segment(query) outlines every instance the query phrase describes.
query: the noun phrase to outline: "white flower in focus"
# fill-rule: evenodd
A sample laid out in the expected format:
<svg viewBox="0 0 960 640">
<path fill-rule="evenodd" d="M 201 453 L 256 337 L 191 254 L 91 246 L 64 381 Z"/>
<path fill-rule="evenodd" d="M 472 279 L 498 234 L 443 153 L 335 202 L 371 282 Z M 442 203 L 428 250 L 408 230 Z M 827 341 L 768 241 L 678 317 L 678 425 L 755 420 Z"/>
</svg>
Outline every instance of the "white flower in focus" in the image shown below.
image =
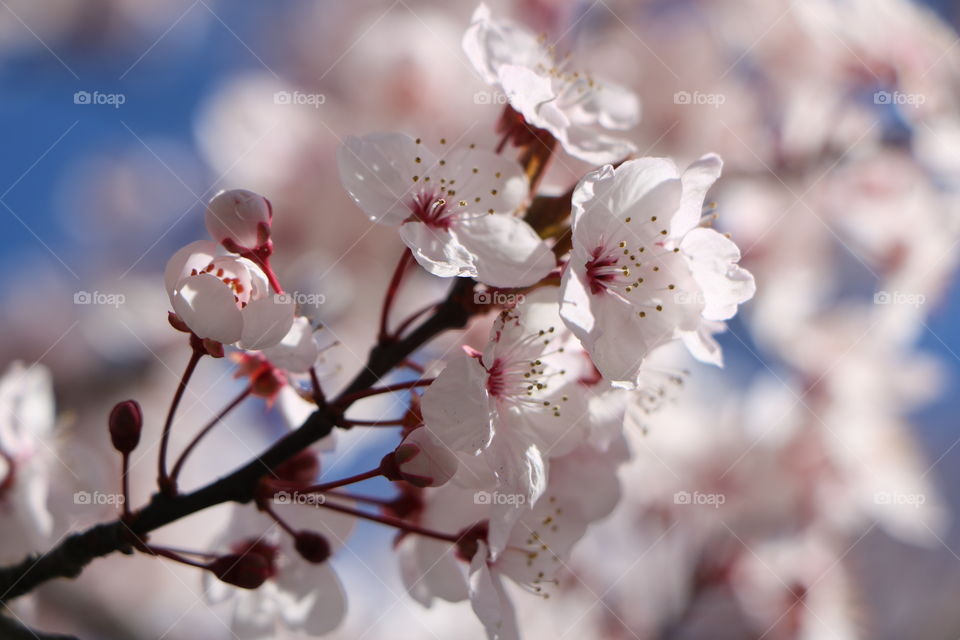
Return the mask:
<svg viewBox="0 0 960 640">
<path fill-rule="evenodd" d="M 210 241 L 198 241 L 185 246 L 173 255 L 167 264 L 164 277 L 168 296 L 175 312 L 198 337 L 211 339 L 226 344 L 238 343 L 243 349 L 258 350 L 277 345 L 288 334 L 294 319 L 294 306 L 286 296 L 273 294 L 263 270 L 250 260 L 233 255 L 219 253 L 216 244 Z"/>
<path fill-rule="evenodd" d="M 511 520 L 519 516 L 519 510 L 534 505 L 547 486 L 547 456 L 563 455 L 579 444 L 589 428 L 590 418 L 587 388 L 579 383 L 588 362 L 576 342 L 560 321 L 557 302 L 544 299 L 555 298 L 557 289 L 552 287 L 539 290 L 516 308 L 502 312 L 492 328 L 490 341 L 482 354 L 459 354 L 424 393 L 422 407 L 425 427 L 452 451 L 478 456 L 478 462 L 496 475 L 497 491 L 514 498 L 496 506 L 502 508 L 505 521 L 492 523 L 490 545 L 496 554 L 501 548 Z"/>
<path fill-rule="evenodd" d="M 573 250 L 563 278 L 561 316 L 585 347 L 605 378 L 629 386 L 636 385 L 643 361 L 654 348 L 680 337 L 697 359 L 721 365 L 720 347 L 710 336 L 723 328 L 721 322 L 736 314 L 737 305 L 751 298 L 756 288 L 751 274 L 737 265 L 741 255 L 736 245 L 717 231 L 699 226 L 704 195 L 719 175 L 723 163 L 717 155 L 706 155 L 681 174 L 669 159 L 645 158 L 626 162 L 615 170 L 610 164 L 585 176 L 573 195 Z"/>
<path fill-rule="evenodd" d="M 355 202 L 372 220 L 399 227 L 401 237 L 422 267 L 440 277 L 474 277 L 485 284 L 496 287 L 521 287 L 536 283 L 553 270 L 556 262 L 550 249 L 530 226 L 514 214 L 527 197 L 528 183 L 518 164 L 490 152 L 473 148 L 455 149 L 437 157 L 419 141 L 397 132 L 348 138 L 337 154 L 342 183 Z"/>
<path fill-rule="evenodd" d="M 14 362 L 0 380 L 0 541 L 0 558 L 16 559 L 24 553 L 36 551 L 49 537 L 53 528 L 53 519 L 47 505 L 49 487 L 47 461 L 42 440 L 49 438 L 55 422 L 53 398 L 49 371 L 40 365 L 25 367 L 22 363 Z"/>
<path fill-rule="evenodd" d="M 628 141 L 604 135 L 599 129 L 625 130 L 633 127 L 640 119 L 640 105 L 635 95 L 624 88 L 597 80 L 583 72 L 565 70 L 565 60 L 556 61 L 553 49 L 531 33 L 514 24 L 492 20 L 487 5 L 481 4 L 474 13 L 471 24 L 464 35 L 462 44 L 469 60 L 485 82 L 502 90 L 514 110 L 521 114 L 528 125 L 549 131 L 571 155 L 596 165 L 620 160 L 636 150 Z"/>
<path fill-rule="evenodd" d="M 328 633 L 340 625 L 346 613 L 346 595 L 330 562 L 310 563 L 297 553 L 291 537 L 266 516 L 250 505 L 235 507 L 231 521 L 219 539 L 219 547 L 237 554 L 256 554 L 265 562 L 269 578 L 259 587 L 251 590 L 236 587 L 222 582 L 209 572 L 204 572 L 205 595 L 211 603 L 231 600 L 233 605 L 231 632 L 241 640 L 267 640 L 277 636 L 278 627 L 302 632 L 312 636 Z M 309 506 L 274 503 L 273 507 L 286 522 L 298 530 L 315 531 L 326 540 L 332 552 L 341 547 L 355 525 L 354 518 L 326 510 L 319 510 Z"/>
</svg>

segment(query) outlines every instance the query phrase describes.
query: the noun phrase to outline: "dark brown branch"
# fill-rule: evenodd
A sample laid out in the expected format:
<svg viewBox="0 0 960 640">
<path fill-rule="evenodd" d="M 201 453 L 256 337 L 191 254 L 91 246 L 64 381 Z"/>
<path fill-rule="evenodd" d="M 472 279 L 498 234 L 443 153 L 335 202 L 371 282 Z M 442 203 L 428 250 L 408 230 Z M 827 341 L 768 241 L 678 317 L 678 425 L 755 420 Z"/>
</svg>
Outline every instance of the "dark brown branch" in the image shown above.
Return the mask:
<svg viewBox="0 0 960 640">
<path fill-rule="evenodd" d="M 121 520 L 101 524 L 66 537 L 54 548 L 41 555 L 31 555 L 17 564 L 0 569 L 0 602 L 6 602 L 25 594 L 51 579 L 76 577 L 92 560 L 120 551 L 130 554 L 135 542 L 160 527 L 215 505 L 227 502 L 247 503 L 252 499 L 260 479 L 277 466 L 330 433 L 342 418 L 329 408 L 315 412 L 297 429 L 275 443 L 259 456 L 233 472 L 191 493 L 172 495 L 156 492 L 147 505 L 134 513 L 129 523 Z M 458 279 L 446 300 L 440 304 L 431 316 L 403 339 L 378 343 L 372 350 L 367 364 L 341 394 L 341 398 L 374 385 L 418 348 L 444 331 L 464 327 L 475 310 L 472 303 L 473 280 Z M 329 406 L 337 406 L 336 399 Z"/>
</svg>

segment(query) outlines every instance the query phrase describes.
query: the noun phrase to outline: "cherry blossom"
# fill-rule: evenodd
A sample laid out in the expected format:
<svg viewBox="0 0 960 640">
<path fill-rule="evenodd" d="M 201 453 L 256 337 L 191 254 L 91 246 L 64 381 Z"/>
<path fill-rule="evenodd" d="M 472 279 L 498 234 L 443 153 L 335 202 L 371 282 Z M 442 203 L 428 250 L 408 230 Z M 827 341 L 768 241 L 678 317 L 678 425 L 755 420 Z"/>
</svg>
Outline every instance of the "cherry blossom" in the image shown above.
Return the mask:
<svg viewBox="0 0 960 640">
<path fill-rule="evenodd" d="M 236 343 L 242 348 L 254 350 L 275 346 L 285 338 L 294 321 L 293 304 L 286 296 L 274 294 L 262 269 L 249 259 L 219 252 L 215 243 L 208 241 L 197 241 L 182 248 L 168 261 L 165 272 L 165 280 L 168 296 L 176 314 L 198 337 L 211 339 L 226 344 Z"/>
<path fill-rule="evenodd" d="M 474 68 L 485 82 L 503 91 L 513 109 L 522 115 L 528 125 L 549 131 L 571 155 L 596 165 L 620 160 L 636 150 L 630 142 L 603 134 L 600 130 L 622 130 L 632 128 L 640 118 L 639 102 L 634 94 L 622 87 L 595 79 L 590 74 L 566 69 L 567 60 L 557 60 L 553 48 L 523 28 L 508 22 L 493 20 L 487 5 L 481 4 L 475 11 L 470 25 L 463 38 L 463 47 Z"/>
<path fill-rule="evenodd" d="M 211 237 L 232 251 L 235 247 L 251 250 L 269 241 L 272 218 L 272 207 L 267 199 L 253 192 L 241 189 L 221 191 L 212 198 L 207 207 L 205 214 L 205 224 Z"/>
<path fill-rule="evenodd" d="M 556 302 L 547 301 L 558 289 L 552 287 L 540 291 L 517 307 L 502 312 L 491 329 L 490 340 L 483 353 L 466 351 L 453 359 L 424 394 L 422 404 L 425 425 L 440 441 L 454 451 L 480 455 L 500 481 L 502 490 L 515 493 L 532 505 L 546 486 L 546 454 L 559 455 L 576 445 L 586 429 L 586 396 L 578 384 L 581 369 L 586 363 L 570 345 L 570 336 L 559 319 Z"/>
<path fill-rule="evenodd" d="M 242 640 L 275 638 L 278 627 L 301 631 L 312 636 L 330 632 L 341 623 L 346 612 L 346 597 L 337 575 L 328 562 L 308 562 L 298 551 L 295 540 L 265 515 L 250 508 L 239 507 L 234 510 L 229 524 L 219 538 L 217 546 L 237 555 L 255 555 L 262 559 L 267 575 L 266 581 L 256 589 L 238 588 L 219 580 L 211 573 L 204 573 L 206 596 L 211 603 L 230 601 L 232 605 L 231 631 Z M 354 519 L 333 512 L 316 510 L 304 505 L 275 503 L 272 508 L 290 525 L 322 536 L 333 553 L 342 546 L 356 524 Z"/>
<path fill-rule="evenodd" d="M 11 558 L 35 550 L 49 538 L 53 529 L 53 518 L 47 506 L 49 490 L 47 445 L 43 442 L 50 438 L 55 419 L 50 374 L 42 365 L 25 366 L 14 361 L 0 379 L 0 533 L 0 557 Z"/>
<path fill-rule="evenodd" d="M 678 338 L 683 340 L 696 358 L 719 365 L 722 361 L 720 349 L 711 336 L 737 311 L 737 305 L 751 298 L 755 289 L 752 275 L 737 265 L 741 253 L 733 242 L 715 230 L 699 226 L 704 195 L 719 175 L 722 164 L 718 155 L 706 155 L 680 174 L 672 161 L 655 157 L 628 161 L 616 169 L 608 165 L 585 176 L 573 196 L 573 250 L 563 278 L 561 316 L 581 341 L 601 373 L 610 380 L 635 387 L 644 359 L 657 347 Z"/>
<path fill-rule="evenodd" d="M 420 265 L 432 274 L 443 277 L 473 277 L 488 285 L 498 287 L 519 287 L 535 284 L 555 268 L 555 260 L 549 248 L 529 225 L 514 214 L 527 197 L 527 180 L 516 163 L 473 146 L 446 151 L 437 156 L 420 140 L 396 132 L 348 138 L 337 153 L 342 183 L 353 200 L 374 221 L 399 227 L 400 235 Z"/>
</svg>

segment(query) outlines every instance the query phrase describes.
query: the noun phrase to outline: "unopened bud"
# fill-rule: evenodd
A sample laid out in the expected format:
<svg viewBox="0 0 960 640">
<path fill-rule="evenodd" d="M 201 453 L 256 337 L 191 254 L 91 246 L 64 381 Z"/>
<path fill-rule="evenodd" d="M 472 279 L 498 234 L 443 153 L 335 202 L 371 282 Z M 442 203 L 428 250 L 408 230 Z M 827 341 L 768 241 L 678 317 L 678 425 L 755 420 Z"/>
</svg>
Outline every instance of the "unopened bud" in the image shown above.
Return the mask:
<svg viewBox="0 0 960 640">
<path fill-rule="evenodd" d="M 222 244 L 229 250 L 236 251 L 251 250 L 264 245 L 269 241 L 272 216 L 272 208 L 269 201 L 261 195 L 242 189 L 222 191 L 212 198 L 205 211 L 205 221 L 207 229 L 213 239 Z"/>
<path fill-rule="evenodd" d="M 287 381 L 282 371 L 272 366 L 268 365 L 260 368 L 257 372 L 252 375 L 250 381 L 251 387 L 251 391 L 254 395 L 273 400 Z"/>
<path fill-rule="evenodd" d="M 317 533 L 310 531 L 299 531 L 295 537 L 295 548 L 300 555 L 309 562 L 317 564 L 325 562 L 329 557 L 331 553 L 331 549 L 329 544 L 325 537 Z"/>
<path fill-rule="evenodd" d="M 270 576 L 271 570 L 267 561 L 260 554 L 252 553 L 248 554 L 230 554 L 218 557 L 208 564 L 207 568 L 220 580 L 228 584 L 247 589 L 255 589 L 262 585 Z"/>
<path fill-rule="evenodd" d="M 134 400 L 126 400 L 114 406 L 110 414 L 108 423 L 111 440 L 114 447 L 117 451 L 126 454 L 132 452 L 139 443 L 143 423 L 142 412 L 138 403 Z"/>
</svg>

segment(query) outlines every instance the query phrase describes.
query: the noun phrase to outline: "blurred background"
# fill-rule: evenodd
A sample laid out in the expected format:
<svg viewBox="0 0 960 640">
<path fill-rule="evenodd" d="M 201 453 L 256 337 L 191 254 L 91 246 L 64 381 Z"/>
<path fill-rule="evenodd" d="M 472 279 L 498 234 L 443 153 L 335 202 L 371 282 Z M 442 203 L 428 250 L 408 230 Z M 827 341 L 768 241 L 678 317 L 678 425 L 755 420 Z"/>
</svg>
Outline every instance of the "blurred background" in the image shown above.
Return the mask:
<svg viewBox="0 0 960 640">
<path fill-rule="evenodd" d="M 960 535 L 955 524 L 960 501 L 960 436 L 955 417 L 960 409 L 960 289 L 954 276 L 960 251 L 960 51 L 955 3 L 896 0 L 523 0 L 491 4 L 495 15 L 513 18 L 574 55 L 574 65 L 631 88 L 643 102 L 643 121 L 628 135 L 644 155 L 672 155 L 682 165 L 711 150 L 725 157 L 724 175 L 713 192 L 721 228 L 733 235 L 758 283 L 758 294 L 721 338 L 727 363 L 722 372 L 691 364 L 690 383 L 663 413 L 633 418 L 628 426 L 635 459 L 623 470 L 624 499 L 614 516 L 587 535 L 553 601 L 518 604 L 527 638 L 957 638 L 960 634 Z M 135 396 L 156 428 L 189 354 L 181 335 L 169 329 L 161 269 L 176 248 L 206 235 L 201 214 L 207 199 L 224 187 L 253 189 L 273 201 L 277 275 L 290 289 L 323 294 L 312 313 L 339 341 L 323 374 L 331 389 L 358 369 L 373 339 L 381 296 L 402 247 L 393 229 L 374 226 L 351 204 L 339 183 L 334 150 L 345 135 L 398 130 L 430 139 L 448 135 L 488 143 L 504 102 L 477 78 L 459 46 L 475 4 L 437 1 L 213 0 L 1 0 L 0 10 L 0 254 L 1 364 L 39 362 L 52 373 L 57 425 L 41 450 L 51 479 L 52 538 L 112 516 L 111 505 L 77 505 L 76 491 L 114 491 L 119 465 L 103 429 L 112 403 Z M 121 556 L 95 562 L 77 581 L 49 584 L 21 607 L 23 619 L 90 638 L 231 638 L 226 608 L 206 604 L 198 572 L 147 558 Z M 403 594 L 388 530 L 364 523 L 334 561 L 351 601 L 348 620 L 332 638 L 483 638 L 465 603 L 423 608 Z M 196 487 L 251 457 L 286 428 L 282 413 L 257 401 L 231 417 L 185 470 L 184 484 Z M 224 361 L 201 368 L 178 421 L 200 425 L 241 388 Z M 396 436 L 348 433 L 323 462 L 336 475 L 369 468 Z M 203 548 L 226 523 L 227 510 L 215 509 L 157 533 L 163 541 Z M 552 167 L 544 189 L 561 193 L 592 167 L 564 155 Z M 132 472 L 135 502 L 148 498 L 154 477 L 155 448 L 141 447 Z M 728 500 L 719 509 L 677 505 L 675 492 L 721 487 Z M 409 308 L 442 294 L 445 284 L 421 276 L 410 289 Z M 5 535 L 0 550 L 7 561 L 24 550 Z M 482 341 L 486 325 L 467 338 Z"/>
</svg>

